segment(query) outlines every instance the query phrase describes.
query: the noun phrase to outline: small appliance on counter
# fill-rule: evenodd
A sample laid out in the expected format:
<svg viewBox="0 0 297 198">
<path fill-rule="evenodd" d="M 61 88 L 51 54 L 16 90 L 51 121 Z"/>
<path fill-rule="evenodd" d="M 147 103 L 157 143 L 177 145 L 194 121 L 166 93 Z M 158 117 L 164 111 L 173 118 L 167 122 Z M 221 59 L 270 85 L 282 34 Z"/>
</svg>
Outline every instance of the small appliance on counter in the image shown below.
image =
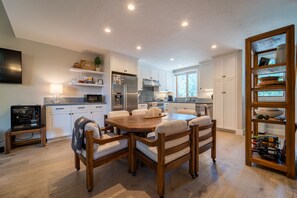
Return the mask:
<svg viewBox="0 0 297 198">
<path fill-rule="evenodd" d="M 173 92 L 169 92 L 167 93 L 168 97 L 168 101 L 173 101 Z"/>
<path fill-rule="evenodd" d="M 84 101 L 87 102 L 94 103 L 99 102 L 103 102 L 103 98 L 101 94 L 100 95 L 96 94 L 86 94 L 84 97 Z"/>
</svg>

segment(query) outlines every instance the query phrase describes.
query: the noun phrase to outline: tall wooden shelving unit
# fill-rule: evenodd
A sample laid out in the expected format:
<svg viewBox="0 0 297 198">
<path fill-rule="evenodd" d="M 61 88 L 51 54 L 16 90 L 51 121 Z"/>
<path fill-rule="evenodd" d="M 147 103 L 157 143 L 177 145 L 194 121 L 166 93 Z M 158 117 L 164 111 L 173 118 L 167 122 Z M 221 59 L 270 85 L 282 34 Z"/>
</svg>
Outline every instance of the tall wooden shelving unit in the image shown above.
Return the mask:
<svg viewBox="0 0 297 198">
<path fill-rule="evenodd" d="M 251 37 L 246 39 L 246 165 L 250 166 L 254 163 L 283 172 L 290 178 L 295 178 L 295 96 L 295 54 L 294 25 L 290 25 L 285 27 L 261 34 Z M 286 140 L 286 157 L 284 161 L 276 160 L 272 160 L 264 158 L 252 151 L 252 137 L 258 135 L 258 123 L 265 123 L 281 125 L 285 125 L 285 131 L 282 137 Z M 262 66 L 259 66 L 259 59 L 263 54 L 277 51 L 277 45 L 286 44 L 286 62 Z M 285 114 L 286 120 L 283 121 L 271 119 L 265 120 L 256 119 L 254 111 L 259 107 L 264 107 L 281 108 L 285 110 Z M 257 87 L 258 79 L 258 74 L 271 74 L 274 73 L 284 73 L 286 84 L 262 87 Z M 267 102 L 259 101 L 258 92 L 262 91 L 280 91 L 284 91 L 285 100 L 282 102 L 275 101 Z"/>
</svg>

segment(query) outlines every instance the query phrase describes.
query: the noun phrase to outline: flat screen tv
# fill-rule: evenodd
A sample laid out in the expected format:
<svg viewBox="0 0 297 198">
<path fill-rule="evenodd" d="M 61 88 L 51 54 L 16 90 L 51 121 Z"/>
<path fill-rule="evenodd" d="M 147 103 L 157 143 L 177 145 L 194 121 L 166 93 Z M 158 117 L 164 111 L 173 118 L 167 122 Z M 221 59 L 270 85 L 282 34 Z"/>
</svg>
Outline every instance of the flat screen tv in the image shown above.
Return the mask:
<svg viewBox="0 0 297 198">
<path fill-rule="evenodd" d="M 0 48 L 0 83 L 23 84 L 22 83 L 22 53 L 19 51 L 12 50 L 8 49 Z"/>
</svg>

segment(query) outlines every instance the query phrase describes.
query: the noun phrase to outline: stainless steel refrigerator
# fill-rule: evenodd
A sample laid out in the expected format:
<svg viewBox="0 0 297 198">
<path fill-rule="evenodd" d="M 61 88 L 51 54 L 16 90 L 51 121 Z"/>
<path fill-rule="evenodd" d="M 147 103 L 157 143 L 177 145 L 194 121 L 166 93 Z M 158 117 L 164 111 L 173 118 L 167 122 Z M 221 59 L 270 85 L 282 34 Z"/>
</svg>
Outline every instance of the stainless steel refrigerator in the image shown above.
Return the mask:
<svg viewBox="0 0 297 198">
<path fill-rule="evenodd" d="M 130 112 L 133 110 L 138 108 L 138 90 L 137 86 L 138 86 L 137 76 L 132 75 L 128 75 L 117 73 L 112 73 L 112 86 L 111 84 L 112 89 L 111 94 L 112 92 L 112 109 L 113 111 L 120 110 L 126 110 Z"/>
</svg>

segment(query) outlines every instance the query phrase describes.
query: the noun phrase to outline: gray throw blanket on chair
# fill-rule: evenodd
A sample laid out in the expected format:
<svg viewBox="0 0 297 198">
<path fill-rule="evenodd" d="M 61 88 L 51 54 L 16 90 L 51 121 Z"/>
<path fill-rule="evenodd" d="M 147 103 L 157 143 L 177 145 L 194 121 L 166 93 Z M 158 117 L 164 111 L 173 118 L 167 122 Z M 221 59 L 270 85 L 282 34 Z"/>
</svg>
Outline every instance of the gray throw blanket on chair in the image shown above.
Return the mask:
<svg viewBox="0 0 297 198">
<path fill-rule="evenodd" d="M 80 117 L 75 121 L 73 130 L 72 135 L 72 142 L 71 144 L 73 151 L 81 155 L 82 149 L 85 149 L 84 137 L 85 127 L 86 123 L 95 122 L 84 117 Z"/>
</svg>

